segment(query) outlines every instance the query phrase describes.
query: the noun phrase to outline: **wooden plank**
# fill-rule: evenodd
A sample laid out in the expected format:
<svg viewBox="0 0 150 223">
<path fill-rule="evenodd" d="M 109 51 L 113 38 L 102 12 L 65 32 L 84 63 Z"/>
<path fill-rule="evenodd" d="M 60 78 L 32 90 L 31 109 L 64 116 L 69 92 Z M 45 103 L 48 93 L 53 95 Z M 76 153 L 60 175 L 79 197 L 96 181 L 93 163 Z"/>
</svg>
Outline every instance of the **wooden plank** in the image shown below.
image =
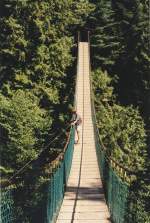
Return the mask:
<svg viewBox="0 0 150 223">
<path fill-rule="evenodd" d="M 68 182 L 67 188 L 57 221 L 57 223 L 110 223 L 109 217 L 109 212 L 106 203 L 102 186 L 102 182 L 100 176 L 97 160 L 95 144 L 94 129 L 92 121 L 91 101 L 90 98 L 91 94 L 90 89 L 89 66 L 88 43 L 82 42 L 79 45 L 79 62 L 77 89 L 77 93 L 76 97 L 77 101 L 77 111 L 81 116 L 83 120 L 83 125 L 80 132 L 80 140 L 79 144 L 75 145 L 72 166 L 71 171 Z M 81 164 L 81 154 L 83 155 Z M 83 84 L 84 86 L 84 92 L 83 89 Z M 85 94 L 82 93 L 85 92 Z"/>
</svg>

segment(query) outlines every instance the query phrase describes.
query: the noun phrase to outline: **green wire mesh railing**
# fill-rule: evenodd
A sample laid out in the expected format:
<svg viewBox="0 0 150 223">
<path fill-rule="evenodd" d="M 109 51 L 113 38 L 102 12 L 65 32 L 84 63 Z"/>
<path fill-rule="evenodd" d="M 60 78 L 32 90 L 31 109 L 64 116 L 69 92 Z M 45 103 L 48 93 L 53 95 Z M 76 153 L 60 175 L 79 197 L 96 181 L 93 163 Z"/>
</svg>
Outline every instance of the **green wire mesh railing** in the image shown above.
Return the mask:
<svg viewBox="0 0 150 223">
<path fill-rule="evenodd" d="M 51 176 L 48 188 L 47 208 L 47 214 L 45 223 L 50 223 L 55 222 L 56 219 L 62 202 L 63 200 L 65 190 L 69 175 L 71 167 L 73 154 L 74 142 L 74 128 L 72 128 L 71 131 L 70 135 L 70 139 L 66 149 L 64 153 L 64 158 L 63 156 L 62 160 L 56 169 Z"/>
<path fill-rule="evenodd" d="M 13 198 L 12 189 L 3 189 L 1 190 L 0 199 L 0 223 L 12 223 L 14 220 L 13 210 L 14 206 Z"/>
<path fill-rule="evenodd" d="M 70 171 L 72 162 L 74 143 L 74 139 L 75 129 L 72 127 L 65 147 L 63 152 L 59 154 L 57 158 L 51 163 L 51 171 L 49 183 L 47 184 L 46 199 L 48 199 L 44 201 L 44 208 L 45 206 L 44 216 L 45 216 L 42 222 L 46 223 L 50 223 L 55 222 L 58 213 L 62 202 L 63 200 L 64 194 Z M 14 188 L 6 187 L 8 188 L 3 188 L 1 189 L 0 200 L 0 223 L 12 223 L 16 222 L 15 214 L 15 209 L 17 208 L 14 201 L 15 199 L 14 195 L 17 189 L 12 189 Z"/>
<path fill-rule="evenodd" d="M 72 127 L 70 132 L 70 136 L 68 141 L 64 150 L 53 163 L 51 166 L 52 166 L 52 172 L 50 176 L 50 181 L 49 179 L 47 194 L 46 209 L 45 220 L 44 218 L 42 222 L 49 223 L 55 222 L 56 219 L 63 199 L 71 167 L 73 154 L 74 142 L 75 129 Z M 6 191 L 2 190 L 1 191 L 0 212 L 1 210 L 0 217 L 0 223 L 14 223 L 15 221 L 14 217 L 13 216 L 13 211 L 15 207 L 13 194 L 13 190 L 7 189 Z M 76 108 L 77 89 L 75 89 L 74 108 Z M 79 60 L 77 63 L 77 74 L 78 72 L 78 68 Z M 76 77 L 75 85 L 77 88 L 77 79 Z M 78 42 L 79 44 L 79 39 Z"/>
<path fill-rule="evenodd" d="M 126 223 L 127 206 L 129 191 L 129 186 L 124 182 L 121 179 L 116 173 L 114 169 L 112 167 L 110 163 L 110 160 L 108 160 L 106 153 L 103 149 L 102 151 L 102 144 L 101 146 L 97 139 L 97 141 L 97 157 L 100 171 L 103 184 L 106 198 L 107 204 L 108 205 L 111 216 L 112 219 L 114 223 Z"/>
<path fill-rule="evenodd" d="M 128 208 L 128 204 L 129 186 L 126 182 L 122 180 L 114 169 L 118 167 L 122 171 L 124 172 L 124 176 L 126 175 L 126 171 L 122 168 L 115 162 L 106 154 L 106 151 L 101 140 L 98 128 L 97 127 L 97 121 L 94 102 L 94 93 L 92 85 L 92 78 L 90 77 L 91 90 L 91 94 L 92 114 L 92 118 L 93 120 L 96 145 L 96 150 L 98 163 L 101 176 L 104 188 L 106 200 L 110 213 L 112 222 L 115 223 L 127 223 L 126 221 L 126 217 Z M 89 41 L 89 62 L 90 60 L 90 39 Z M 89 67 L 91 73 L 91 66 L 90 68 Z M 115 168 L 112 167 L 115 166 Z"/>
</svg>

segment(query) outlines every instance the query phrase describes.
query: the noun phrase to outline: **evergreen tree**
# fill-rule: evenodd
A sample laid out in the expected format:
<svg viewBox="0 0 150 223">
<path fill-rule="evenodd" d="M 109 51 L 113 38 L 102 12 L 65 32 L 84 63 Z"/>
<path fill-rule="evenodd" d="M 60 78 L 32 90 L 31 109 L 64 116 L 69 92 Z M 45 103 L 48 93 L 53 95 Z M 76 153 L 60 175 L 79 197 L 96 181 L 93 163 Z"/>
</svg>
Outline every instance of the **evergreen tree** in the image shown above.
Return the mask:
<svg viewBox="0 0 150 223">
<path fill-rule="evenodd" d="M 117 26 L 119 22 L 116 22 L 114 18 L 114 14 L 113 10 L 111 6 L 111 1 L 104 1 L 106 0 L 99 1 L 95 0 L 97 1 L 94 1 L 95 6 L 95 10 L 90 15 L 88 21 L 88 26 L 90 30 L 91 28 L 91 41 L 92 61 L 94 68 L 98 68 L 100 67 L 111 71 L 114 64 L 119 55 L 121 50 L 122 50 L 119 37 L 118 38 L 117 31 Z"/>
<path fill-rule="evenodd" d="M 139 111 L 131 106 L 124 107 L 116 103 L 115 95 L 114 94 L 112 85 L 113 81 L 111 77 L 107 73 L 100 70 L 96 70 L 93 74 L 93 78 L 95 95 L 96 115 L 97 113 L 98 125 L 101 139 L 103 143 L 107 150 L 107 154 L 123 166 L 132 171 L 137 172 L 142 171 L 144 168 L 147 151 L 146 150 L 146 135 L 144 127 L 144 123 L 141 116 L 140 117 Z"/>
<path fill-rule="evenodd" d="M 66 81 L 68 84 L 67 69 L 73 65 L 73 59 L 71 50 L 74 45 L 72 34 L 77 27 L 84 23 L 85 15 L 92 9 L 88 1 L 78 1 L 74 0 L 66 1 L 50 0 L 34 1 L 29 0 L 23 1 L 13 1 L 5 0 L 0 3 L 1 14 L 0 21 L 1 30 L 0 37 L 0 45 L 1 49 L 0 54 L 0 89 L 2 96 L 2 101 L 9 101 L 10 105 L 18 93 L 18 90 L 22 89 L 26 102 L 31 100 L 35 103 L 41 112 L 45 111 L 45 122 L 47 122 L 47 118 L 51 120 L 49 124 L 49 129 L 51 129 L 55 122 L 60 124 L 59 118 L 61 113 L 62 116 L 63 106 L 68 106 L 70 98 L 68 95 L 68 102 L 60 106 L 66 95 L 70 94 L 70 89 L 66 88 Z M 23 117 L 28 119 L 31 114 L 27 112 L 25 113 L 20 113 Z M 20 103 L 15 106 L 16 111 L 21 109 Z M 14 116 L 14 124 L 17 123 L 18 116 Z M 11 132 L 8 132 L 6 141 L 9 140 Z M 23 144 L 24 150 L 25 148 L 28 152 L 27 145 Z M 11 126 L 9 118 L 6 125 Z M 40 116 L 37 115 L 36 119 L 40 121 Z M 16 134 L 16 143 L 19 140 Z M 5 110 L 3 106 L 2 113 L 2 117 L 4 109 Z M 45 136 L 48 130 L 45 130 Z M 32 145 L 34 145 L 34 136 Z M 70 30 L 74 25 L 74 29 Z M 37 96 L 39 100 L 37 104 Z M 66 93 L 65 89 L 69 90 Z M 64 121 L 63 117 L 60 119 Z M 7 155 L 7 148 L 5 151 Z M 8 159 L 7 162 L 9 164 Z"/>
<path fill-rule="evenodd" d="M 148 39 L 148 1 L 141 1 L 135 0 L 133 1 L 113 1 L 113 7 L 115 14 L 115 21 L 121 21 L 119 30 L 119 34 L 121 37 L 121 43 L 123 47 L 123 50 L 116 62 L 115 71 L 119 76 L 119 93 L 120 97 L 119 97 L 122 102 L 127 104 L 132 103 L 137 106 L 138 105 L 141 109 L 143 113 L 143 110 L 147 119 L 150 115 L 149 110 L 149 102 L 150 84 L 149 65 L 150 63 L 149 56 L 148 50 L 149 52 Z"/>
</svg>

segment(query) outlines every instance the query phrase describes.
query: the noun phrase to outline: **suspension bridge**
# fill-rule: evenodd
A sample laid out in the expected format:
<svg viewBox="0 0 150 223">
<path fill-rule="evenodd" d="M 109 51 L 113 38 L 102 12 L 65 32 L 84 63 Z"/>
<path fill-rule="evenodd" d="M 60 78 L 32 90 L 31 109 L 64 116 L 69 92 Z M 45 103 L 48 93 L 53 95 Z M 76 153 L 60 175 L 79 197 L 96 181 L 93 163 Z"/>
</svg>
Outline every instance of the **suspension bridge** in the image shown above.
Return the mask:
<svg viewBox="0 0 150 223">
<path fill-rule="evenodd" d="M 72 127 L 64 150 L 51 165 L 52 169 L 47 187 L 45 205 L 45 210 L 44 217 L 41 223 L 107 223 L 111 222 L 118 223 L 126 223 L 127 204 L 128 200 L 129 188 L 128 184 L 119 177 L 113 167 L 119 168 L 121 172 L 126 178 L 126 171 L 116 163 L 108 158 L 100 138 L 96 124 L 96 120 L 94 108 L 94 104 L 92 98 L 92 90 L 90 76 L 90 49 L 89 42 L 78 42 L 78 54 L 77 73 L 75 101 L 77 112 L 82 116 L 82 125 L 80 133 L 80 140 L 78 144 L 74 144 L 75 136 L 75 129 Z M 13 211 L 14 213 L 15 205 L 13 199 L 12 189 L 8 188 L 2 190 L 1 195 L 1 216 L 0 223 L 6 223 L 15 222 Z"/>
<path fill-rule="evenodd" d="M 105 201 L 104 194 L 101 181 L 97 162 L 95 141 L 94 134 L 94 130 L 92 121 L 91 100 L 90 91 L 89 60 L 89 46 L 87 42 L 80 42 L 79 47 L 78 62 L 79 60 L 77 76 L 76 97 L 76 103 L 77 111 L 81 116 L 83 121 L 82 126 L 80 139 L 80 143 L 75 146 L 71 171 L 67 186 L 67 189 L 65 194 L 63 203 L 59 213 L 57 223 L 69 223 L 73 222 L 75 223 L 80 222 L 85 223 L 91 222 L 96 223 L 100 222 L 107 223 L 109 222 L 109 213 Z"/>
</svg>

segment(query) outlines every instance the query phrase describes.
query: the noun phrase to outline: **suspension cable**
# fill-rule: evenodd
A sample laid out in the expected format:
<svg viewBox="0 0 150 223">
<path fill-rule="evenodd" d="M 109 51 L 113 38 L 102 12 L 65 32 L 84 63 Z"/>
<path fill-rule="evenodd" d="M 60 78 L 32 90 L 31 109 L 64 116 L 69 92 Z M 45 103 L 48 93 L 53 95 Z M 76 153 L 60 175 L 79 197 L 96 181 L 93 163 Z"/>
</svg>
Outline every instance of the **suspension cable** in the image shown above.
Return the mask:
<svg viewBox="0 0 150 223">
<path fill-rule="evenodd" d="M 17 171 L 14 175 L 9 178 L 8 181 L 11 181 L 17 176 L 21 173 L 22 173 L 22 171 L 26 169 L 30 164 L 31 163 L 37 159 L 43 152 L 47 150 L 50 145 L 54 142 L 55 142 L 56 139 L 60 137 L 60 136 L 64 134 L 64 132 L 60 132 L 62 133 L 56 135 L 54 138 L 52 136 L 50 140 L 50 141 L 44 148 L 37 156 L 36 158 L 32 159 L 26 163 L 25 164 L 25 165 L 18 170 Z M 76 104 L 77 99 L 75 98 L 78 96 L 75 96 L 74 103 L 75 109 L 77 105 L 76 106 L 77 102 Z M 70 124 L 69 123 L 65 129 L 66 132 L 70 127 Z M 75 95 L 77 94 L 77 89 L 74 91 L 76 92 Z M 57 133 L 57 131 L 55 131 L 54 135 L 53 133 L 54 136 L 56 132 Z M 76 79 L 76 84 L 77 82 L 77 77 Z M 70 97 L 71 93 L 71 91 L 69 95 Z M 78 40 L 79 42 L 79 37 Z M 77 87 L 77 84 L 76 85 Z M 66 145 L 65 146 L 66 148 Z"/>
<path fill-rule="evenodd" d="M 43 152 L 44 151 L 48 150 L 49 148 L 48 147 L 59 137 L 65 133 L 63 132 L 61 132 L 61 133 L 55 136 L 54 139 L 49 142 L 47 146 L 45 146 L 45 148 L 36 156 L 37 157 L 29 161 L 22 167 L 18 170 L 17 171 L 13 176 L 8 179 L 8 181 L 11 181 L 17 176 L 21 173 L 22 173 L 22 171 L 26 169 L 29 165 L 29 164 L 37 159 Z M 70 126 L 70 124 L 68 125 L 67 126 L 65 130 L 66 132 Z"/>
<path fill-rule="evenodd" d="M 91 66 L 90 69 L 90 80 L 91 96 L 92 110 L 94 119 L 95 127 L 95 134 L 97 135 L 98 139 L 98 143 L 100 143 L 102 147 L 102 150 L 104 151 L 108 150 L 107 149 L 104 145 L 100 135 L 99 130 L 97 126 L 98 123 L 96 115 L 94 100 L 94 96 L 95 98 L 94 93 L 93 86 L 91 72 Z M 111 161 L 123 170 L 127 172 L 130 175 L 134 174 L 135 176 L 136 172 L 134 171 L 132 171 L 125 167 L 120 164 L 111 157 L 106 154 L 106 159 L 109 161 Z M 89 41 L 89 51 L 90 49 L 90 39 Z"/>
</svg>

